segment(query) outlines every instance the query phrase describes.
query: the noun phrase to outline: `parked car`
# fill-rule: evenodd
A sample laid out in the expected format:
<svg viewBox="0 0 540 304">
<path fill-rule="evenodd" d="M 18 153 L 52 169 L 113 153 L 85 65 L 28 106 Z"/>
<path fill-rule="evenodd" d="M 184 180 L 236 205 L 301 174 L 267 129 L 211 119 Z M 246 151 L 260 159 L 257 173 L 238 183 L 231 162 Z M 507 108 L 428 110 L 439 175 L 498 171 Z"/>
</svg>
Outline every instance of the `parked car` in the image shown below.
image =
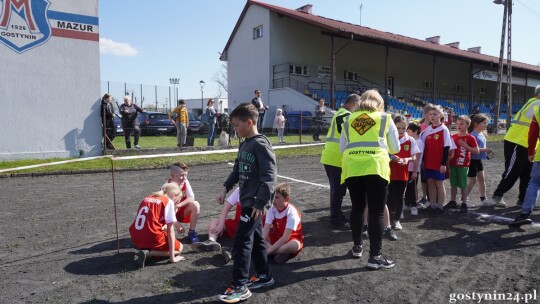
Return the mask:
<svg viewBox="0 0 540 304">
<path fill-rule="evenodd" d="M 123 129 L 122 126 L 120 117 L 116 116 L 114 116 L 113 121 L 114 128 L 115 132 L 115 136 L 119 136 L 124 135 Z"/>
<path fill-rule="evenodd" d="M 159 112 L 148 112 L 144 113 L 139 113 L 138 118 L 140 126 L 141 135 L 176 135 L 176 127 L 174 121 L 170 118 L 168 114 Z"/>
<path fill-rule="evenodd" d="M 201 135 L 206 133 L 207 129 L 206 125 L 191 112 L 188 113 L 189 119 L 188 133 L 193 134 L 199 134 Z"/>
</svg>

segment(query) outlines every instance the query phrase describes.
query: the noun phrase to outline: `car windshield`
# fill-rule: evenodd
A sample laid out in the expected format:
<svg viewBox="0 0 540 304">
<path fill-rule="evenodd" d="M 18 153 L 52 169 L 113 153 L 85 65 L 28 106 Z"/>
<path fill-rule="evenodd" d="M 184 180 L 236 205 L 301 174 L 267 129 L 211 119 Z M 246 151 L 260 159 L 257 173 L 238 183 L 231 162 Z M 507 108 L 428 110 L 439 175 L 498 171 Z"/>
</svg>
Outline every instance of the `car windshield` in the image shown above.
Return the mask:
<svg viewBox="0 0 540 304">
<path fill-rule="evenodd" d="M 168 115 L 167 114 L 163 114 L 159 113 L 161 114 L 150 114 L 149 117 L 151 119 L 169 119 Z"/>
<path fill-rule="evenodd" d="M 196 117 L 193 113 L 189 112 L 188 114 L 189 118 L 190 121 L 194 121 L 198 119 Z"/>
</svg>

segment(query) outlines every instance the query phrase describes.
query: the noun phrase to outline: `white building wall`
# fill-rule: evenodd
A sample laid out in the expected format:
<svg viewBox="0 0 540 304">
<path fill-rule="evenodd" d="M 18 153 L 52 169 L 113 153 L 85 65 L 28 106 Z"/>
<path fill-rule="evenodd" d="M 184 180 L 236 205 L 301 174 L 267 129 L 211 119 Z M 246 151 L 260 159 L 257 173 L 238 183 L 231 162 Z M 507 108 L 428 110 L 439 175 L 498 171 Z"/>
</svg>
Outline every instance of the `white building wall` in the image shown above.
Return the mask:
<svg viewBox="0 0 540 304">
<path fill-rule="evenodd" d="M 228 88 L 229 112 L 242 102 L 250 102 L 254 95 L 254 90 L 259 89 L 262 94 L 263 103 L 268 104 L 268 91 L 270 87 L 270 68 L 269 64 L 270 50 L 270 38 L 271 30 L 269 24 L 269 11 L 256 5 L 250 5 L 246 14 L 235 35 L 233 40 L 230 45 L 227 54 L 228 78 Z M 253 28 L 263 25 L 263 36 L 253 40 Z"/>
<path fill-rule="evenodd" d="M 17 51 L 7 46 L 10 41 L 20 46 L 30 43 L 36 39 L 13 39 L 12 35 L 28 33 L 29 24 L 13 10 L 7 27 L 0 28 L 0 54 L 2 65 L 0 72 L 0 105 L 5 115 L 0 121 L 0 160 L 61 157 L 92 156 L 102 154 L 100 115 L 100 102 L 98 24 L 94 24 L 83 31 L 65 27 L 68 22 L 70 25 L 79 24 L 97 23 L 98 9 L 98 0 L 79 1 L 61 0 L 51 0 L 46 12 L 38 12 L 36 8 L 37 4 L 46 1 L 26 1 L 32 8 L 34 20 L 41 24 L 48 24 L 52 27 L 50 38 L 35 47 Z M 66 34 L 86 38 L 80 39 L 61 37 Z M 64 28 L 59 28 L 59 19 L 63 22 Z M 0 11 L 0 17 L 10 12 Z M 39 32 L 47 31 L 40 28 Z"/>
</svg>

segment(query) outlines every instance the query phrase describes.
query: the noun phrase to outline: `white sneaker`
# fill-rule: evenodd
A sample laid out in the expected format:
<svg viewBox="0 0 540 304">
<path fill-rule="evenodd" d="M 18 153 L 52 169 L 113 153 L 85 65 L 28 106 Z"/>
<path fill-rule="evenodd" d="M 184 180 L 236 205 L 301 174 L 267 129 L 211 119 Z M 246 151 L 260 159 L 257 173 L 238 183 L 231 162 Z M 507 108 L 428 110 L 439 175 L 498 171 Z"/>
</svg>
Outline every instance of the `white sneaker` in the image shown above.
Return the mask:
<svg viewBox="0 0 540 304">
<path fill-rule="evenodd" d="M 399 221 L 396 221 L 394 225 L 394 230 L 401 230 L 403 229 Z"/>
<path fill-rule="evenodd" d="M 417 216 L 418 214 L 418 209 L 415 207 L 411 207 L 410 213 L 411 211 L 411 216 Z"/>
<path fill-rule="evenodd" d="M 481 205 L 484 206 L 493 206 L 495 205 L 494 202 L 487 198 L 483 200 L 481 200 Z"/>
<path fill-rule="evenodd" d="M 492 196 L 492 200 L 494 204 L 494 206 L 504 208 L 508 207 L 504 200 L 503 197 L 496 196 Z"/>
</svg>

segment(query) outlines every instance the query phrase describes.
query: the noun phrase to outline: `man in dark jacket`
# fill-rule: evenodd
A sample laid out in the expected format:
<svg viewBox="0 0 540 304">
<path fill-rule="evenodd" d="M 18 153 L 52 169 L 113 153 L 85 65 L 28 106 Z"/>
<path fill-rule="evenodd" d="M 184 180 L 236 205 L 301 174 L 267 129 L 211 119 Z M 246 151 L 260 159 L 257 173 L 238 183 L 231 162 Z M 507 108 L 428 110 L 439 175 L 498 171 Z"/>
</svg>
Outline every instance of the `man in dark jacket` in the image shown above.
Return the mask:
<svg viewBox="0 0 540 304">
<path fill-rule="evenodd" d="M 111 101 L 113 97 L 109 94 L 104 94 L 101 101 L 101 109 L 100 113 L 102 118 L 102 126 L 104 130 L 103 133 L 105 137 L 104 140 L 107 149 L 115 150 L 115 148 L 112 142 L 115 136 L 114 121 L 113 123 L 114 115 L 114 110 Z"/>
</svg>

